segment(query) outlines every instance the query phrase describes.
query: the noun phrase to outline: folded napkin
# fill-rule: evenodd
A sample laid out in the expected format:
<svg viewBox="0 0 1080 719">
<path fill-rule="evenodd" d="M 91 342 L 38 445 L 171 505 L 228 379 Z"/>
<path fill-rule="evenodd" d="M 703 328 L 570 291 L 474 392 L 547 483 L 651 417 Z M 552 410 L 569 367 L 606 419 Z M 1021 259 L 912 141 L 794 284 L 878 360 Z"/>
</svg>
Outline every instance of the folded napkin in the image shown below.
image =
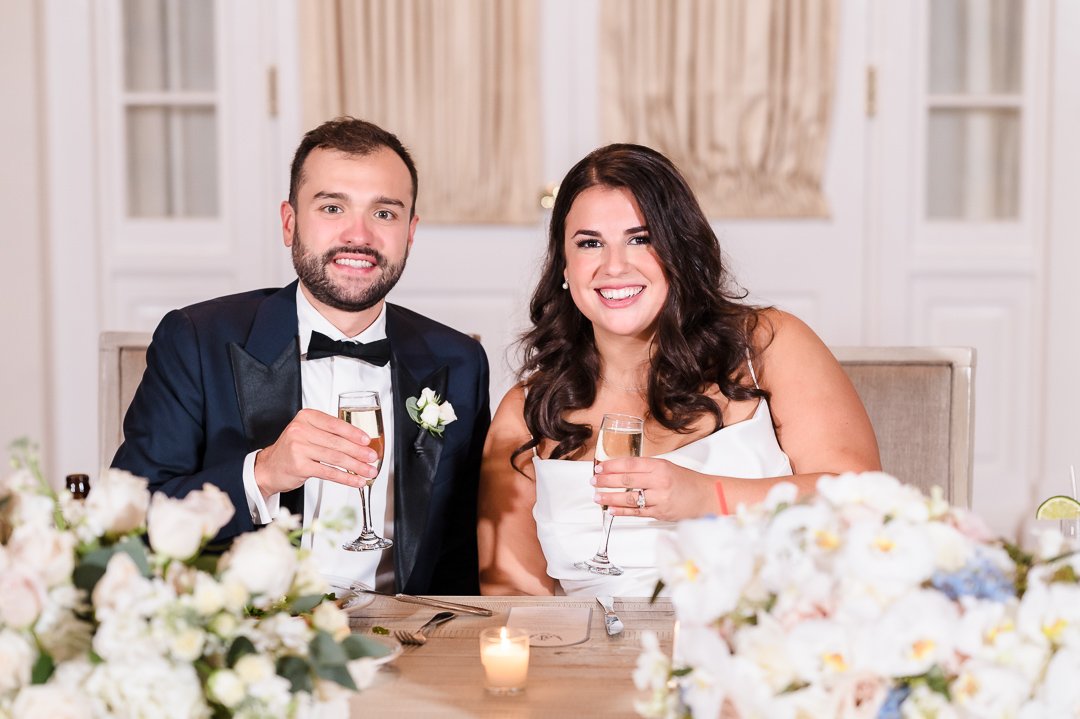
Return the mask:
<svg viewBox="0 0 1080 719">
<path fill-rule="evenodd" d="M 530 634 L 530 646 L 545 647 L 567 646 L 584 642 L 588 638 L 592 607 L 512 607 L 506 626 L 528 630 Z"/>
</svg>

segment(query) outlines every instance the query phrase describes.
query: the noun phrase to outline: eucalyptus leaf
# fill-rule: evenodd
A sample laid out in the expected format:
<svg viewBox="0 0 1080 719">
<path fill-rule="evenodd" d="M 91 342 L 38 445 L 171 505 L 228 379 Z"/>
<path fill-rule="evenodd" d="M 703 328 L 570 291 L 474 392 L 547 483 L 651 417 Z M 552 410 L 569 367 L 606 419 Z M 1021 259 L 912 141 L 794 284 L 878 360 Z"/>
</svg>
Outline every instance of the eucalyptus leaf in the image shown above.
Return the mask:
<svg viewBox="0 0 1080 719">
<path fill-rule="evenodd" d="M 378 658 L 386 655 L 390 653 L 391 649 L 381 642 L 376 641 L 358 634 L 351 634 L 340 643 L 350 660 L 366 657 Z"/>
<path fill-rule="evenodd" d="M 313 684 L 311 676 L 311 665 L 302 657 L 290 655 L 279 658 L 276 668 L 276 673 L 290 682 L 290 692 L 295 693 L 303 691 L 312 692 Z"/>
<path fill-rule="evenodd" d="M 346 667 L 349 658 L 343 646 L 338 644 L 328 633 L 319 630 L 310 643 L 310 654 L 315 672 L 320 677 L 334 682 L 349 689 L 356 690 L 356 686 Z"/>
<path fill-rule="evenodd" d="M 42 652 L 37 658 L 32 667 L 31 674 L 31 684 L 38 685 L 46 683 L 53 673 L 55 669 L 55 663 L 51 656 L 46 652 Z"/>
<path fill-rule="evenodd" d="M 326 599 L 326 595 L 322 594 L 313 594 L 295 598 L 290 604 L 291 613 L 298 614 L 306 613 L 311 611 Z"/>
<path fill-rule="evenodd" d="M 106 571 L 108 563 L 115 554 L 122 552 L 129 555 L 143 576 L 150 576 L 150 569 L 145 546 L 140 540 L 128 537 L 115 544 L 101 547 L 88 553 L 81 558 L 73 573 L 73 579 L 75 586 L 91 594 L 99 581 Z"/>
<path fill-rule="evenodd" d="M 226 662 L 228 667 L 232 668 L 244 656 L 255 653 L 257 651 L 252 641 L 245 636 L 240 635 L 236 638 L 230 646 L 226 656 Z"/>
</svg>

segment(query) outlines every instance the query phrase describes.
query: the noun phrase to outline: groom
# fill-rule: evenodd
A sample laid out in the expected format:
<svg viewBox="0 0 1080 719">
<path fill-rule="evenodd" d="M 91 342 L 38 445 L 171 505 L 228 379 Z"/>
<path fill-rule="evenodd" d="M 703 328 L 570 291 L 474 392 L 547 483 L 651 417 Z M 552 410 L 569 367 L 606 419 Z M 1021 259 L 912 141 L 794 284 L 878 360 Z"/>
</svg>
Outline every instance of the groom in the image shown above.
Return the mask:
<svg viewBox="0 0 1080 719">
<path fill-rule="evenodd" d="M 292 161 L 289 199 L 280 206 L 284 245 L 290 247 L 298 281 L 284 288 L 259 290 L 206 301 L 165 315 L 147 352 L 147 369 L 123 423 L 125 439 L 112 464 L 149 479 L 150 489 L 179 497 L 210 482 L 230 494 L 237 513 L 217 538 L 226 539 L 271 521 L 281 506 L 304 517 L 305 540 L 327 580 L 342 587 L 357 579 L 381 589 L 430 594 L 478 594 L 475 526 L 480 455 L 490 418 L 487 357 L 478 342 L 461 333 L 383 300 L 401 276 L 415 235 L 417 175 L 411 156 L 395 136 L 370 123 L 341 117 L 306 133 Z M 377 471 L 368 434 L 337 418 L 337 394 L 354 390 L 379 390 L 384 418 L 385 460 Z M 350 552 L 340 548 L 359 534 L 359 522 L 337 529 L 324 526 L 344 506 L 360 510 L 358 486 L 371 478 L 372 523 L 378 533 L 393 540 L 391 550 Z M 429 388 L 457 415 L 440 435 L 423 429 L 406 410 L 406 399 L 419 397 Z"/>
</svg>

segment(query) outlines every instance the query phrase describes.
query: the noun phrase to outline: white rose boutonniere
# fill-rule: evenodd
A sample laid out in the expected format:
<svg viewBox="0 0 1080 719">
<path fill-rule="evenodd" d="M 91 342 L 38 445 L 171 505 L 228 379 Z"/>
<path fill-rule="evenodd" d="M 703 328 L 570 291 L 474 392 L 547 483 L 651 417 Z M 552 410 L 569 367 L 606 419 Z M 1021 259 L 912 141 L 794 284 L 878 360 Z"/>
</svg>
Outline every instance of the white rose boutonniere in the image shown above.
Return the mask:
<svg viewBox="0 0 1080 719">
<path fill-rule="evenodd" d="M 445 426 L 457 419 L 454 409 L 449 401 L 440 402 L 440 397 L 431 388 L 424 388 L 419 399 L 412 397 L 406 398 L 406 408 L 411 419 L 434 436 L 442 436 Z"/>
</svg>

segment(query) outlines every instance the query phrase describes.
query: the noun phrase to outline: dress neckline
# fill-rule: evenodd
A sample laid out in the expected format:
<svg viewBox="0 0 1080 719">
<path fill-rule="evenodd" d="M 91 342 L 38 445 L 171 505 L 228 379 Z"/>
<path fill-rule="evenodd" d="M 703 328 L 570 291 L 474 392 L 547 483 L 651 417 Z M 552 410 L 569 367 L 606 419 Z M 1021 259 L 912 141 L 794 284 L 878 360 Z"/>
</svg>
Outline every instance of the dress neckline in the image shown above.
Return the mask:
<svg viewBox="0 0 1080 719">
<path fill-rule="evenodd" d="M 662 458 L 676 453 L 686 449 L 698 443 L 711 438 L 731 428 L 742 426 L 757 420 L 761 411 L 767 404 L 764 399 L 759 399 L 759 403 L 753 414 L 748 418 L 732 424 L 723 426 L 713 432 L 698 438 L 676 448 L 657 455 L 650 455 L 655 457 Z M 579 460 L 551 459 L 540 457 L 534 453 L 533 461 L 550 462 L 571 462 L 592 463 L 593 459 Z"/>
</svg>

